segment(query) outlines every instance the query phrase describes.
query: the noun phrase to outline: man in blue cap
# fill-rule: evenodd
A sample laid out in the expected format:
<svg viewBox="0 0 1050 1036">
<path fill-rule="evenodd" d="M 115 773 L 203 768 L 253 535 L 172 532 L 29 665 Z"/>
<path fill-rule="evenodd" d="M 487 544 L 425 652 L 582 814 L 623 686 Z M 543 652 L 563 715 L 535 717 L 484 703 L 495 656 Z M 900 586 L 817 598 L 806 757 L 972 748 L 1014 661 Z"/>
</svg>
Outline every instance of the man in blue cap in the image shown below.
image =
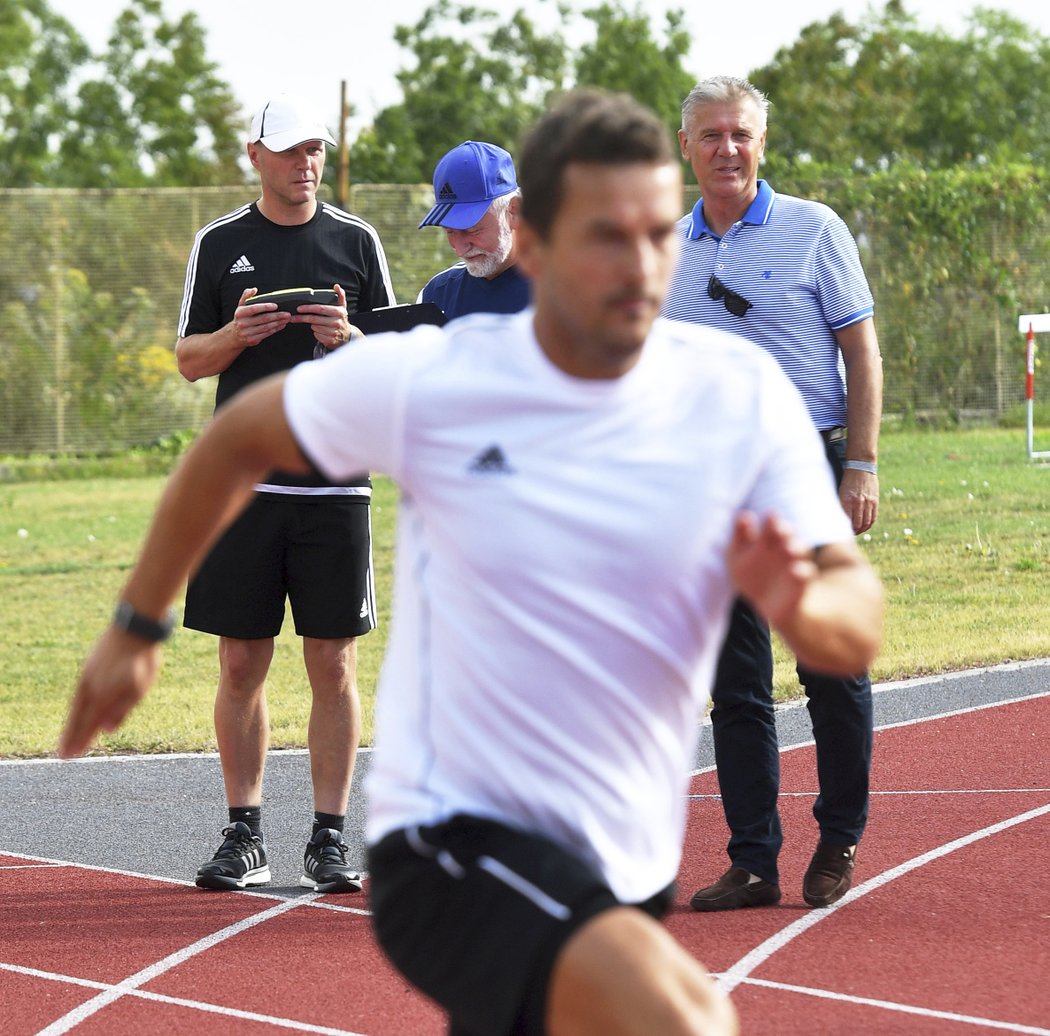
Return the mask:
<svg viewBox="0 0 1050 1036">
<path fill-rule="evenodd" d="M 460 262 L 434 276 L 420 292 L 417 301 L 435 303 L 449 319 L 475 312 L 516 313 L 528 305 L 530 297 L 529 283 L 518 269 L 515 235 L 521 198 L 513 161 L 509 152 L 491 143 L 466 141 L 449 151 L 437 164 L 433 177 L 435 204 L 418 227 L 441 226 Z"/>
</svg>

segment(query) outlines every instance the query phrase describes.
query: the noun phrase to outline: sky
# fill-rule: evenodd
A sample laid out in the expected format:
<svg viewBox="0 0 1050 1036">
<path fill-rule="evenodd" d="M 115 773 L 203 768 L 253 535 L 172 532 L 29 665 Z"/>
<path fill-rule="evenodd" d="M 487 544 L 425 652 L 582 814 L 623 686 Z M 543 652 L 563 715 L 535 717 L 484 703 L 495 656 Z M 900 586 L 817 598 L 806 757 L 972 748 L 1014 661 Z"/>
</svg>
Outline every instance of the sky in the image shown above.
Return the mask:
<svg viewBox="0 0 1050 1036">
<path fill-rule="evenodd" d="M 381 109 L 400 100 L 395 71 L 410 64 L 412 55 L 398 47 L 393 38 L 395 24 L 414 24 L 432 0 L 315 0 L 300 7 L 291 0 L 162 0 L 165 16 L 173 21 L 192 10 L 207 32 L 207 53 L 244 108 L 245 119 L 273 93 L 289 91 L 311 98 L 336 134 L 342 83 L 356 112 L 348 125 L 351 137 Z M 806 24 L 825 20 L 838 10 L 850 20 L 860 20 L 873 6 L 866 0 L 750 0 L 746 3 L 646 0 L 625 0 L 623 7 L 647 12 L 655 27 L 662 27 L 667 9 L 685 9 L 685 24 L 695 45 L 685 67 L 699 78 L 717 74 L 743 75 L 769 62 L 780 47 L 791 44 Z M 104 47 L 117 16 L 127 7 L 127 0 L 47 0 L 52 11 L 62 15 L 97 49 Z M 961 32 L 966 14 L 978 5 L 967 0 L 904 0 L 905 9 L 917 17 L 922 28 Z M 981 6 L 1006 11 L 1041 34 L 1050 37 L 1050 4 L 1045 0 L 982 0 Z M 540 27 L 550 30 L 555 26 L 554 0 L 473 0 L 476 6 L 506 15 L 522 7 Z M 575 0 L 574 10 L 598 4 Z"/>
</svg>

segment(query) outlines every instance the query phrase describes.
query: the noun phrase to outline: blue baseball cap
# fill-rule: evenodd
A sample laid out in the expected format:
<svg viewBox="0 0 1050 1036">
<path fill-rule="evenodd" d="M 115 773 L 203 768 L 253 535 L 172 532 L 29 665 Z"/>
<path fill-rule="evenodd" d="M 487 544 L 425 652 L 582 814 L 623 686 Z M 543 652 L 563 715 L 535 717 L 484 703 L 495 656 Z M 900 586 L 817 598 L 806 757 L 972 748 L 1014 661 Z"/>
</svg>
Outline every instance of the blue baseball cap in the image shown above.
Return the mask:
<svg viewBox="0 0 1050 1036">
<path fill-rule="evenodd" d="M 439 226 L 452 229 L 465 230 L 475 226 L 485 214 L 494 199 L 518 190 L 512 157 L 506 150 L 493 144 L 468 140 L 449 151 L 436 165 L 433 181 L 435 204 L 418 227 Z"/>
</svg>

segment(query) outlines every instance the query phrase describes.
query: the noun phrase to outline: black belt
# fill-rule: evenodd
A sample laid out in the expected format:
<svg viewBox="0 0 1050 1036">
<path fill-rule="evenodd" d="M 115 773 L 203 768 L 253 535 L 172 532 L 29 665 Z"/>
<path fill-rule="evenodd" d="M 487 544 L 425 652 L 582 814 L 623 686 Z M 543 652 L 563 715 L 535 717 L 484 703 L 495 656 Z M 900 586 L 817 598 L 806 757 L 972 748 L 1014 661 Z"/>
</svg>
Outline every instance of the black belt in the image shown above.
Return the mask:
<svg viewBox="0 0 1050 1036">
<path fill-rule="evenodd" d="M 847 438 L 847 428 L 844 426 L 838 426 L 820 430 L 820 434 L 825 443 L 833 443 Z"/>
</svg>

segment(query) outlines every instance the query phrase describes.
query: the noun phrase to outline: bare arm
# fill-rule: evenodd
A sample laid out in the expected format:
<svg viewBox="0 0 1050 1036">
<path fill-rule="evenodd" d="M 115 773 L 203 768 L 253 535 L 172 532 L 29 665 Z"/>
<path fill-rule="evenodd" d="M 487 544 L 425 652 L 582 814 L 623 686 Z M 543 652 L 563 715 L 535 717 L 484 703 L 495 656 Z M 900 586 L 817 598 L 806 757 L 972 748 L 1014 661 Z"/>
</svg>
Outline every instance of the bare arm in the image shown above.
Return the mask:
<svg viewBox="0 0 1050 1036">
<path fill-rule="evenodd" d="M 243 292 L 232 320 L 214 332 L 193 334 L 179 339 L 176 344 L 175 355 L 179 371 L 186 380 L 192 382 L 224 372 L 243 350 L 255 346 L 286 326 L 292 318 L 289 314 L 280 312 L 274 303 L 249 304 L 250 298 L 258 292 L 253 286 Z"/>
<path fill-rule="evenodd" d="M 876 463 L 878 458 L 878 439 L 882 410 L 883 377 L 881 356 L 873 319 L 869 318 L 836 332 L 846 371 L 847 401 L 848 459 Z M 877 519 L 879 500 L 878 475 L 858 470 L 846 470 L 840 485 L 840 500 L 853 525 L 855 535 L 867 531 Z"/>
<path fill-rule="evenodd" d="M 740 514 L 728 555 L 729 572 L 738 590 L 780 634 L 804 666 L 832 675 L 851 675 L 868 670 L 879 649 L 882 635 L 884 599 L 883 589 L 874 571 L 852 541 L 826 545 L 813 552 L 799 545 L 784 522 L 772 515 L 760 522 L 752 513 Z"/>
<path fill-rule="evenodd" d="M 271 468 L 303 472 L 309 468 L 285 421 L 282 402 L 283 374 L 251 386 L 222 408 L 173 473 L 160 500 L 143 547 L 121 596 L 139 612 L 151 618 L 160 618 L 167 611 L 184 581 L 221 531 L 249 500 L 255 483 Z M 110 626 L 103 634 L 84 664 L 58 750 L 64 757 L 84 753 L 100 730 L 114 730 L 151 687 L 159 670 L 160 647 Z"/>
<path fill-rule="evenodd" d="M 223 373 L 244 349 L 256 346 L 291 323 L 309 324 L 317 342 L 330 351 L 359 336 L 360 332 L 349 324 L 344 289 L 336 283 L 333 287 L 338 299 L 337 305 L 300 305 L 296 316 L 279 311 L 274 303 L 249 304 L 251 297 L 257 293 L 255 288 L 245 289 L 233 318 L 228 324 L 214 332 L 189 335 L 177 341 L 175 351 L 179 372 L 190 382 Z"/>
</svg>

